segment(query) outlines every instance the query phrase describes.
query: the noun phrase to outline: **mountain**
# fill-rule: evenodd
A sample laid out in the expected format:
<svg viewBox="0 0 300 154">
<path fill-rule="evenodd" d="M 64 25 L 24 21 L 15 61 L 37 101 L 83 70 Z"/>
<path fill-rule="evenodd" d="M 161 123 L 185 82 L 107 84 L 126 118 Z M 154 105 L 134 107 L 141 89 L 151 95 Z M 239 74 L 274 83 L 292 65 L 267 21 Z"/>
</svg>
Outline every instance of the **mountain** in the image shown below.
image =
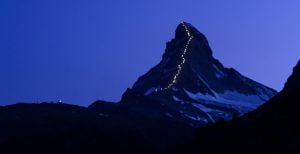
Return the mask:
<svg viewBox="0 0 300 154">
<path fill-rule="evenodd" d="M 175 38 L 168 42 L 164 53 L 161 62 L 137 80 L 131 89 L 127 90 L 122 97 L 121 104 L 142 114 L 152 116 L 156 118 L 172 118 L 181 120 L 183 122 L 188 123 L 194 126 L 202 126 L 215 121 L 221 118 L 228 120 L 235 116 L 240 116 L 256 108 L 275 95 L 276 91 L 270 88 L 252 80 L 242 75 L 233 68 L 225 68 L 218 60 L 213 57 L 213 53 L 205 36 L 189 23 L 183 22 L 177 26 Z"/>
<path fill-rule="evenodd" d="M 254 111 L 247 114 L 240 118 L 227 123 L 226 122 L 222 122 L 203 128 L 197 130 L 197 135 L 195 141 L 187 146 L 184 151 L 189 150 L 189 153 L 220 153 L 218 152 L 227 153 L 251 153 L 274 153 L 279 154 L 300 153 L 300 133 L 299 116 L 298 111 L 300 100 L 300 60 L 296 66 L 295 66 L 292 74 L 287 81 L 283 90 L 267 102 Z"/>
<path fill-rule="evenodd" d="M 97 101 L 87 107 L 83 107 L 62 103 L 21 103 L 5 106 L 0 106 L 0 144 L 1 154 L 37 153 L 52 154 L 63 154 L 126 153 L 161 154 L 179 152 L 176 147 L 185 147 L 185 143 L 192 143 L 181 153 L 197 152 L 197 147 L 204 149 L 211 147 L 215 150 L 221 149 L 232 142 L 222 144 L 214 143 L 212 139 L 222 137 L 224 130 L 214 131 L 229 125 L 218 122 L 214 126 L 209 126 L 197 131 L 201 139 L 196 138 L 195 142 L 188 142 L 193 139 L 195 127 L 202 127 L 221 119 L 227 120 L 244 114 L 256 108 L 275 95 L 275 91 L 242 75 L 233 69 L 226 68 L 212 56 L 212 51 L 205 36 L 190 24 L 186 23 L 180 23 L 176 30 L 175 38 L 167 43 L 167 47 L 161 62 L 147 73 L 139 78 L 135 84 L 123 94 L 121 101 L 117 103 Z M 238 127 L 249 124 L 256 119 L 263 119 L 262 123 L 272 122 L 272 117 L 281 113 L 280 108 L 272 107 L 274 103 L 267 103 L 255 111 L 245 115 L 249 120 L 241 121 L 239 125 L 235 125 L 235 131 L 239 132 Z M 286 85 L 288 93 L 292 93 L 298 97 L 294 90 L 299 88 L 297 74 L 296 77 L 291 77 Z M 283 116 L 283 125 L 276 128 L 282 128 L 297 117 L 296 108 L 288 109 L 284 112 L 293 111 L 294 117 L 290 120 Z M 245 138 L 250 138 L 256 134 L 249 132 Z M 284 94 L 278 94 L 271 100 L 278 99 Z M 240 133 L 237 139 L 241 140 L 244 134 Z M 247 133 L 249 127 L 245 127 L 245 132 Z M 214 144 L 219 146 L 210 146 Z"/>
<path fill-rule="evenodd" d="M 37 154 L 41 153 L 46 154 L 90 154 L 103 153 L 108 154 L 123 153 L 138 154 L 136 153 L 150 154 L 159 153 L 157 154 L 169 153 L 175 147 L 190 139 L 194 133 L 191 127 L 175 121 L 159 120 L 154 120 L 140 116 L 136 113 L 129 113 L 120 108 L 115 108 L 113 103 L 107 102 L 98 102 L 89 108 L 61 103 L 20 103 L 13 105 L 0 107 L 0 144 L 1 154 L 17 154 L 24 153 Z M 98 108 L 97 104 L 101 104 L 101 108 Z"/>
</svg>

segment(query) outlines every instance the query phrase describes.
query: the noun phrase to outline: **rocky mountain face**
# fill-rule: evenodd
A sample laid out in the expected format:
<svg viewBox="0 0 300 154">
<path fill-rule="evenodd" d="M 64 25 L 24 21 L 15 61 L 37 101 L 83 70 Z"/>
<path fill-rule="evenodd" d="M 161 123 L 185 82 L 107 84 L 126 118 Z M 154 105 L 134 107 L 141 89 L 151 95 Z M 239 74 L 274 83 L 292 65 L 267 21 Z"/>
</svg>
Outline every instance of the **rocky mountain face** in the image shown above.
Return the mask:
<svg viewBox="0 0 300 154">
<path fill-rule="evenodd" d="M 135 83 L 132 88 L 127 90 L 122 97 L 121 104 L 138 112 L 159 118 L 179 119 L 184 122 L 188 123 L 195 126 L 202 126 L 208 123 L 214 122 L 218 119 L 223 118 L 227 120 L 231 119 L 234 115 L 239 116 L 256 108 L 276 94 L 276 91 L 244 76 L 232 68 L 225 68 L 218 60 L 213 57 L 213 53 L 205 36 L 189 23 L 184 22 L 179 24 L 176 30 L 175 38 L 168 42 L 164 53 L 161 62 L 141 77 Z M 155 108 L 152 112 L 150 108 Z"/>
<path fill-rule="evenodd" d="M 223 122 L 220 122 L 210 126 L 203 128 L 197 130 L 197 135 L 194 143 L 190 143 L 183 151 L 189 151 L 189 153 L 220 153 L 218 152 L 227 153 L 246 153 L 275 153 L 279 154 L 300 153 L 300 130 L 298 109 L 300 101 L 300 60 L 294 69 L 292 74 L 287 81 L 282 91 L 257 109 L 239 118 L 227 123 Z"/>
</svg>

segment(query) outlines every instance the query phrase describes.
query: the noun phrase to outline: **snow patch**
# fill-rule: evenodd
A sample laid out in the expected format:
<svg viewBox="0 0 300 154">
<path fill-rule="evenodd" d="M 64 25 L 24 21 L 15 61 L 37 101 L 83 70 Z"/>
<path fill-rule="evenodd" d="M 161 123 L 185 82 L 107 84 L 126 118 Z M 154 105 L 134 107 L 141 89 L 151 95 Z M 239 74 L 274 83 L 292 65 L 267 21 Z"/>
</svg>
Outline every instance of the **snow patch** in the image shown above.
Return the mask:
<svg viewBox="0 0 300 154">
<path fill-rule="evenodd" d="M 179 103 L 183 105 L 186 103 L 184 101 L 180 99 L 175 96 L 172 96 L 173 100 L 177 102 L 181 102 Z"/>
<path fill-rule="evenodd" d="M 215 122 L 214 118 L 211 116 L 209 112 L 221 112 L 221 111 L 209 108 L 204 106 L 205 105 L 194 103 L 192 103 L 193 106 L 205 112 L 206 114 L 212 122 Z"/>
<path fill-rule="evenodd" d="M 155 88 L 153 87 L 149 89 L 144 93 L 144 96 L 148 96 L 149 95 L 155 91 Z"/>
<path fill-rule="evenodd" d="M 195 117 L 188 115 L 189 114 L 184 114 L 184 116 L 190 119 L 197 121 L 207 121 L 207 120 L 200 117 L 199 116 Z"/>
<path fill-rule="evenodd" d="M 224 104 L 234 105 L 239 106 L 251 108 L 255 108 L 264 103 L 264 100 L 262 100 L 256 95 L 250 95 L 242 94 L 238 92 L 234 91 L 230 91 L 228 90 L 226 91 L 222 94 L 218 94 L 218 97 L 214 97 L 214 96 L 207 94 L 203 94 L 199 92 L 197 93 L 188 92 L 190 91 L 184 89 L 185 93 L 191 98 L 194 100 L 199 101 L 203 100 L 221 103 Z"/>
<path fill-rule="evenodd" d="M 273 96 L 276 94 L 274 93 L 270 90 L 264 87 L 261 88 L 258 88 L 257 91 L 259 92 L 259 96 L 266 101 L 270 99 L 271 97 L 269 96 Z"/>
<path fill-rule="evenodd" d="M 173 86 L 172 89 L 174 91 L 178 91 L 178 89 Z"/>
<path fill-rule="evenodd" d="M 210 108 L 203 106 L 205 105 L 194 103 L 192 103 L 193 106 L 205 112 L 210 112 L 215 110 Z"/>
<path fill-rule="evenodd" d="M 165 113 L 165 115 L 171 118 L 173 118 L 173 117 L 170 113 L 166 112 L 168 113 Z"/>
<path fill-rule="evenodd" d="M 217 66 L 213 64 L 213 68 L 214 67 L 216 72 L 216 76 L 217 78 L 221 78 L 225 77 L 225 75 Z"/>
<path fill-rule="evenodd" d="M 226 99 L 224 100 L 232 101 L 236 102 L 243 106 L 243 104 L 250 104 L 250 106 L 254 106 L 253 105 L 256 107 L 262 104 L 263 102 L 264 104 L 264 101 L 260 99 L 261 98 L 256 95 L 250 95 L 242 94 L 236 91 L 225 91 L 223 95 L 222 93 L 222 98 Z"/>
<path fill-rule="evenodd" d="M 185 93 L 191 98 L 194 100 L 209 100 L 213 101 L 217 99 L 213 96 L 208 94 L 203 94 L 199 92 L 194 94 L 194 93 L 191 92 L 185 89 L 184 88 Z"/>
<path fill-rule="evenodd" d="M 218 96 L 218 95 L 209 85 L 199 74 L 197 74 L 198 78 L 199 79 L 203 82 L 208 89 L 216 96 Z"/>
<path fill-rule="evenodd" d="M 183 101 L 175 96 L 173 96 L 173 100 L 179 102 Z"/>
</svg>

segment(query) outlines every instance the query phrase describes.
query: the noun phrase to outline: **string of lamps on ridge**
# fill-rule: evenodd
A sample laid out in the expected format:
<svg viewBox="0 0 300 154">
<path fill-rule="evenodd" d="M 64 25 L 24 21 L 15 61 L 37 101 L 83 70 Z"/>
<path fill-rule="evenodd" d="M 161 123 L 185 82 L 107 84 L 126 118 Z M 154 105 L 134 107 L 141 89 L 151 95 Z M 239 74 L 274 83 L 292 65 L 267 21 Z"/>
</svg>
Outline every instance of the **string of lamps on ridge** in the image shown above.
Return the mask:
<svg viewBox="0 0 300 154">
<path fill-rule="evenodd" d="M 186 61 L 185 56 L 188 50 L 189 45 L 192 39 L 194 38 L 189 31 L 187 25 L 186 27 L 185 23 L 182 23 L 182 24 L 184 27 L 188 37 L 188 40 L 185 46 L 183 53 L 181 55 L 182 60 L 180 64 L 177 67 L 177 71 L 172 80 L 168 85 L 167 87 L 163 88 L 157 88 L 155 89 L 156 93 L 158 91 L 167 90 L 169 89 L 177 83 L 177 80 L 182 70 L 183 66 Z"/>
</svg>

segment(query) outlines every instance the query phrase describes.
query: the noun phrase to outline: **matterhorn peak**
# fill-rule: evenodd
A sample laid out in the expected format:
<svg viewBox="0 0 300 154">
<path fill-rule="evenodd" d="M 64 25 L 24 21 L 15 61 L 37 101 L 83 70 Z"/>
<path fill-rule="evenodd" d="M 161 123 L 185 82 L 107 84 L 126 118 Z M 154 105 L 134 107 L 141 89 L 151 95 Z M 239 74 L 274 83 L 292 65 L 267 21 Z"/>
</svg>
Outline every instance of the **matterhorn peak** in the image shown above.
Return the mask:
<svg viewBox="0 0 300 154">
<path fill-rule="evenodd" d="M 183 22 L 176 27 L 175 38 L 168 42 L 161 62 L 144 75 L 139 78 L 137 82 L 124 94 L 121 102 L 143 102 L 135 99 L 150 99 L 153 104 L 159 104 L 171 110 L 174 114 L 168 113 L 173 117 L 180 115 L 180 118 L 191 120 L 197 124 L 201 124 L 214 121 L 221 117 L 229 120 L 234 114 L 241 115 L 256 108 L 263 103 L 276 94 L 276 91 L 252 80 L 242 75 L 233 69 L 229 69 L 223 66 L 218 60 L 213 57 L 212 51 L 205 36 L 189 23 Z"/>
<path fill-rule="evenodd" d="M 201 42 L 202 42 L 207 45 L 209 45 L 208 42 L 208 41 L 204 34 L 199 31 L 191 24 L 186 22 L 183 22 L 179 24 L 178 25 L 175 32 L 175 39 L 182 39 L 192 37 L 196 39 Z"/>
<path fill-rule="evenodd" d="M 192 33 L 191 28 L 193 26 L 185 22 L 183 22 L 181 23 L 177 26 L 175 34 L 175 38 L 181 38 L 188 37 L 186 38 L 191 37 L 192 34 L 190 33 Z"/>
</svg>

